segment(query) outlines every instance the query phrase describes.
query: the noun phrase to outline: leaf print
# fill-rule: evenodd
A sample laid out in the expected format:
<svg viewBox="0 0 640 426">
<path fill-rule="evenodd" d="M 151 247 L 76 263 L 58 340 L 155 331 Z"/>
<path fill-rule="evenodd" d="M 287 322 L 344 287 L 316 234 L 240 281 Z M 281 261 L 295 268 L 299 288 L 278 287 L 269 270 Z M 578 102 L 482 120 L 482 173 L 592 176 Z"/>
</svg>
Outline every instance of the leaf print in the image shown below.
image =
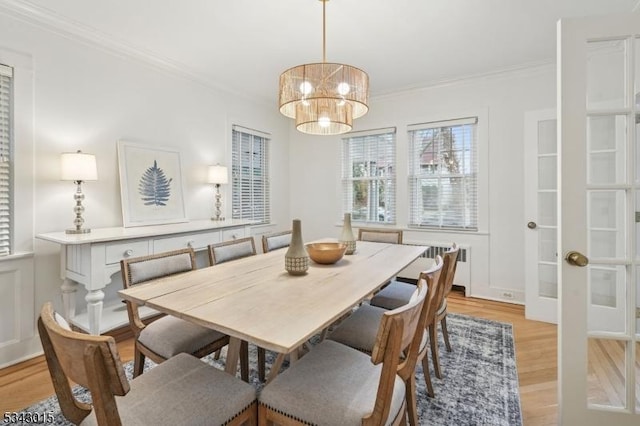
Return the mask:
<svg viewBox="0 0 640 426">
<path fill-rule="evenodd" d="M 148 168 L 143 174 L 138 185 L 138 190 L 144 205 L 153 206 L 165 206 L 171 195 L 171 191 L 170 184 L 173 178 L 167 179 L 164 171 L 156 165 L 158 161 L 154 160 L 153 166 Z"/>
</svg>

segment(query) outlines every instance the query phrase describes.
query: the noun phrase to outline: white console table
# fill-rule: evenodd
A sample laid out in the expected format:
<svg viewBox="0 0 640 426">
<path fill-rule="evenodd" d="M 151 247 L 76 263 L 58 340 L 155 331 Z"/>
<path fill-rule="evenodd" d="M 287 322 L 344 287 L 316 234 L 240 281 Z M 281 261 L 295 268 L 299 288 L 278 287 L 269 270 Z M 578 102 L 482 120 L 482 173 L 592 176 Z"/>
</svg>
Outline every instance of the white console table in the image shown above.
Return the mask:
<svg viewBox="0 0 640 426">
<path fill-rule="evenodd" d="M 119 227 L 94 229 L 88 234 L 68 234 L 61 232 L 38 234 L 36 238 L 60 244 L 62 291 L 65 318 L 76 326 L 92 334 L 100 334 L 128 323 L 126 307 L 120 300 L 110 303 L 104 304 L 105 293 L 101 290 L 111 282 L 111 277 L 120 270 L 120 260 L 190 247 L 196 250 L 206 249 L 209 244 L 240 238 L 250 235 L 250 226 L 253 222 L 233 220 L 217 221 L 204 220 L 173 224 L 125 228 Z M 75 315 L 75 294 L 80 283 L 88 292 L 85 298 L 87 311 Z"/>
</svg>

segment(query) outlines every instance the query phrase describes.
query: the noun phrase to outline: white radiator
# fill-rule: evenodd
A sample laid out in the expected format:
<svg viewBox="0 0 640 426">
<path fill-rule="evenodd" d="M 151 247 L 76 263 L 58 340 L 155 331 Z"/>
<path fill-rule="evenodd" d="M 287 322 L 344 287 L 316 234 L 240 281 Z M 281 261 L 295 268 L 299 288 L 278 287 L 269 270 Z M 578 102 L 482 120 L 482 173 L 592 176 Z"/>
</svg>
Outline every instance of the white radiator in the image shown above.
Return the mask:
<svg viewBox="0 0 640 426">
<path fill-rule="evenodd" d="M 405 242 L 404 244 L 424 245 L 429 247 L 423 255 L 398 274 L 399 278 L 411 280 L 416 280 L 420 272 L 428 269 L 433 264 L 433 260 L 437 255 L 441 255 L 451 247 L 446 243 L 441 243 L 435 242 L 431 243 L 411 242 Z M 468 291 L 470 282 L 470 247 L 466 245 L 459 245 L 460 249 L 457 262 L 458 262 L 456 272 L 454 278 L 454 285 L 465 287 L 465 290 Z"/>
</svg>

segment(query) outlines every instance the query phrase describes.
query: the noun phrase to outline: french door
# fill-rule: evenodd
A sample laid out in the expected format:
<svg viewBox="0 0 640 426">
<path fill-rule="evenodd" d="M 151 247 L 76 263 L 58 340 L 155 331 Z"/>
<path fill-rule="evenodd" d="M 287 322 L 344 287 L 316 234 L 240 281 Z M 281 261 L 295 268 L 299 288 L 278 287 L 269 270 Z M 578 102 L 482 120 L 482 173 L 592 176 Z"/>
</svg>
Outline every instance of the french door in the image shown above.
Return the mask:
<svg viewBox="0 0 640 426">
<path fill-rule="evenodd" d="M 558 65 L 559 221 L 558 240 L 560 304 L 559 330 L 559 376 L 560 422 L 567 425 L 640 425 L 640 340 L 638 314 L 640 303 L 640 255 L 640 126 L 640 24 L 640 13 L 621 16 L 561 20 L 558 25 Z"/>
<path fill-rule="evenodd" d="M 525 213 L 526 220 L 525 229 L 525 314 L 527 319 L 542 321 L 556 324 L 558 316 L 558 279 L 557 230 L 557 113 L 555 109 L 532 111 L 525 114 Z"/>
</svg>

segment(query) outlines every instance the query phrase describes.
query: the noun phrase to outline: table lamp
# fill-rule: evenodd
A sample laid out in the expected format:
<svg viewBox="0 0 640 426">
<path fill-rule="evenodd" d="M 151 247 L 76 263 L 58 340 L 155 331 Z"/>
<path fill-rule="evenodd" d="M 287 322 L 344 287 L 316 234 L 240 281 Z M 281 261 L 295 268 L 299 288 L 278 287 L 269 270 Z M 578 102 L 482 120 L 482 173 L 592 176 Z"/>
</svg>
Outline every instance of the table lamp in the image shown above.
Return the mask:
<svg viewBox="0 0 640 426">
<path fill-rule="evenodd" d="M 82 204 L 84 197 L 81 186 L 83 181 L 97 181 L 97 172 L 96 159 L 94 155 L 83 153 L 79 150 L 74 153 L 61 153 L 61 180 L 66 181 L 73 181 L 78 186 L 73 198 L 76 202 L 74 209 L 76 216 L 74 220 L 74 228 L 64 231 L 68 234 L 82 234 L 91 232 L 90 228 L 83 228 L 84 220 L 81 215 L 84 211 Z"/>
<path fill-rule="evenodd" d="M 209 166 L 208 173 L 208 183 L 214 184 L 216 189 L 215 200 L 215 216 L 211 218 L 211 220 L 218 221 L 224 220 L 221 209 L 222 204 L 221 199 L 221 195 L 219 189 L 221 184 L 228 184 L 228 171 L 227 167 L 217 164 L 218 165 Z"/>
</svg>

